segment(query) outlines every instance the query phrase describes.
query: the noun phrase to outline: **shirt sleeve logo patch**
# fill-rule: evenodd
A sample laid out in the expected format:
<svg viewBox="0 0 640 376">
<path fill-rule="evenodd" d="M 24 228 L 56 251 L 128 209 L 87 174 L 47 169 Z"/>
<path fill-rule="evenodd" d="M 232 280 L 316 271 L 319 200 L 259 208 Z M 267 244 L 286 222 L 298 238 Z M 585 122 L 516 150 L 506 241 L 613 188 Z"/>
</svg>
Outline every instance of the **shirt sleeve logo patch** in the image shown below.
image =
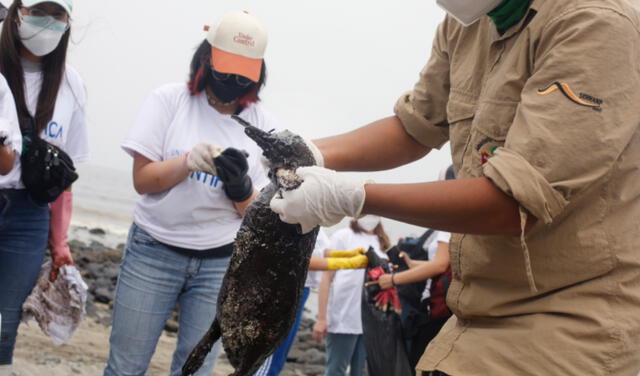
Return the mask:
<svg viewBox="0 0 640 376">
<path fill-rule="evenodd" d="M 538 90 L 538 94 L 543 96 L 551 94 L 559 90 L 566 97 L 573 102 L 579 105 L 591 108 L 596 111 L 600 112 L 602 109 L 603 100 L 590 95 L 589 94 L 581 93 L 577 96 L 568 84 L 556 81 L 545 88 Z"/>
<path fill-rule="evenodd" d="M 481 160 L 482 165 L 486 164 L 491 157 L 493 157 L 497 149 L 503 145 L 503 143 L 492 139 L 486 136 L 476 147 L 476 151 L 480 154 Z"/>
</svg>

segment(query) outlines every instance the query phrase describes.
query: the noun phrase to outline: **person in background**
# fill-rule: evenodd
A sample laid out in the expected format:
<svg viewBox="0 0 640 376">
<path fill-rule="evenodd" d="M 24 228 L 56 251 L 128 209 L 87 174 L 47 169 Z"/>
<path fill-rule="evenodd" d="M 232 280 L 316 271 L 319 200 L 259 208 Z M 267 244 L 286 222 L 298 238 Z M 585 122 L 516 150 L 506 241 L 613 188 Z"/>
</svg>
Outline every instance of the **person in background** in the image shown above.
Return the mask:
<svg viewBox="0 0 640 376">
<path fill-rule="evenodd" d="M 230 115 L 238 115 L 264 131 L 278 127 L 259 102 L 259 93 L 266 80 L 266 65 L 263 58 L 267 43 L 267 33 L 259 20 L 247 12 L 236 11 L 225 14 L 208 28 L 206 39 L 202 41 L 192 57 L 189 82 L 165 85 L 151 92 L 121 147 L 133 157 L 133 178 L 135 188 L 141 195 L 134 212 L 134 220 L 129 233 L 116 290 L 109 358 L 104 372 L 104 376 L 141 375 L 145 374 L 166 320 L 177 304 L 179 308 L 179 332 L 169 375 L 178 375 L 191 350 L 206 332 L 215 316 L 218 293 L 230 260 L 234 238 L 240 226 L 245 209 L 268 181 L 260 159 L 262 150 L 244 134 L 244 129 Z M 210 375 L 220 348 L 218 341 L 196 375 Z"/>
<path fill-rule="evenodd" d="M 328 271 L 324 273 L 319 289 L 318 306 L 318 317 L 313 329 L 313 336 L 319 343 L 326 337 L 326 348 L 327 356 L 325 372 L 325 376 L 343 376 L 349 366 L 351 376 L 362 376 L 366 362 L 366 352 L 363 340 L 361 313 L 362 291 L 365 279 L 364 270 L 348 270 Z M 379 217 L 375 216 L 366 216 L 356 220 L 352 220 L 348 228 L 341 229 L 331 236 L 331 249 L 352 249 L 358 247 L 367 249 L 371 246 L 376 254 L 382 258 L 386 258 L 384 251 L 390 247 L 390 242 Z"/>
<path fill-rule="evenodd" d="M 451 234 L 444 231 L 435 231 L 434 235 L 435 240 L 428 244 L 425 250 L 428 255 L 427 261 L 413 260 L 404 252 L 400 253 L 410 269 L 394 274 L 383 274 L 378 280 L 380 288 L 387 289 L 397 286 L 426 280 L 426 285 L 421 298 L 421 305 L 429 320 L 421 326 L 411 341 L 407 353 L 411 368 L 414 369 L 428 344 L 438 333 L 451 315 L 450 311 L 444 307 L 433 307 L 437 304 L 446 304 L 440 297 L 431 296 L 435 286 L 434 281 L 448 272 L 445 278 L 450 278 L 450 268 L 449 245 Z M 439 172 L 438 181 L 456 179 L 452 164 Z M 447 291 L 438 291 L 445 296 Z"/>
<path fill-rule="evenodd" d="M 20 155 L 22 144 L 22 139 L 18 121 L 15 109 L 14 100 L 10 90 L 4 77 L 0 75 L 0 183 L 3 177 L 10 173 Z M 10 194 L 12 190 L 0 186 L 0 260 L 4 259 L 2 256 L 6 250 L 8 243 L 2 235 L 9 226 L 9 219 L 16 214 L 9 213 L 9 200 L 8 193 Z M 11 364 L 0 364 L 0 376 L 11 376 Z M 0 330 L 2 322 L 2 311 L 0 311 Z"/>
<path fill-rule="evenodd" d="M 69 155 L 75 164 L 83 162 L 88 158 L 89 149 L 85 116 L 86 95 L 82 79 L 77 72 L 66 64 L 67 50 L 71 32 L 72 0 L 39 1 L 35 0 L 16 0 L 9 7 L 0 38 L 0 72 L 5 78 L 15 101 L 14 106 L 21 129 L 29 129 L 32 121 L 41 138 L 59 147 Z M 48 243 L 52 261 L 51 279 L 56 280 L 58 267 L 74 263 L 66 240 L 72 212 L 72 193 L 70 189 L 66 191 L 50 204 L 35 202 L 28 194 L 21 181 L 21 167 L 19 158 L 14 157 L 12 170 L 6 175 L 0 177 L 0 188 L 6 201 L 0 232 L 0 312 L 3 316 L 0 343 L 0 365 L 5 373 L 10 371 L 22 304 L 32 289 L 37 279 Z M 14 148 L 19 144 L 14 135 L 12 141 Z"/>
<path fill-rule="evenodd" d="M 452 232 L 450 251 L 453 276 L 446 300 L 454 315 L 429 345 L 417 369 L 435 375 L 636 375 L 640 369 L 640 238 L 637 231 L 640 214 L 640 111 L 640 9 L 637 1 L 627 0 L 437 0 L 449 14 L 438 27 L 429 60 L 412 90 L 398 98 L 394 115 L 348 133 L 316 141 L 326 168 L 304 167 L 295 172 L 305 180 L 298 188 L 273 199 L 270 206 L 288 223 L 301 223 L 304 229 L 335 224 L 345 217 L 375 214 L 429 228 Z M 449 141 L 458 180 L 412 184 L 377 184 L 349 178 L 334 171 L 369 171 L 389 169 L 415 161 Z"/>
</svg>

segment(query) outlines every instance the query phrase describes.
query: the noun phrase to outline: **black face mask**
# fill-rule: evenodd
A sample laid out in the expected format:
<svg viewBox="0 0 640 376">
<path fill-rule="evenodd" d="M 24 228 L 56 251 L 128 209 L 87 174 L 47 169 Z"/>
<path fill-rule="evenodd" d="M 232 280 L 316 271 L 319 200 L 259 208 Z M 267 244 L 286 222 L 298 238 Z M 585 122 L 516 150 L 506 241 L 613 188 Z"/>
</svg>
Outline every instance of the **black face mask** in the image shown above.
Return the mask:
<svg viewBox="0 0 640 376">
<path fill-rule="evenodd" d="M 248 85 L 242 85 L 243 81 L 241 76 L 240 80 L 236 75 L 221 75 L 225 77 L 223 80 L 215 78 L 212 70 L 207 81 L 207 85 L 218 99 L 224 103 L 229 103 L 240 98 L 250 92 L 256 84 L 252 82 Z"/>
</svg>

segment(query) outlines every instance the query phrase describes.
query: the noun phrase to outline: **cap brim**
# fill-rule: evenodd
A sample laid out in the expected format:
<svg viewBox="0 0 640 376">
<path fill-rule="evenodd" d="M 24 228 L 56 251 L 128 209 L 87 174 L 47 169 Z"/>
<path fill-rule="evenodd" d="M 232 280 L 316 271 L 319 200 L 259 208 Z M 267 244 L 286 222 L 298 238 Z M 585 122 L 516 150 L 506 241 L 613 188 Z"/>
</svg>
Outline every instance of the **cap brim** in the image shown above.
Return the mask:
<svg viewBox="0 0 640 376">
<path fill-rule="evenodd" d="M 240 75 L 248 78 L 254 82 L 258 82 L 260 78 L 263 59 L 254 59 L 224 51 L 212 46 L 211 63 L 215 70 L 221 73 L 226 73 Z"/>
<path fill-rule="evenodd" d="M 22 5 L 28 8 L 29 7 L 42 3 L 47 2 L 52 2 L 59 5 L 70 15 L 72 10 L 69 5 L 65 1 L 55 0 L 23 0 Z"/>
</svg>

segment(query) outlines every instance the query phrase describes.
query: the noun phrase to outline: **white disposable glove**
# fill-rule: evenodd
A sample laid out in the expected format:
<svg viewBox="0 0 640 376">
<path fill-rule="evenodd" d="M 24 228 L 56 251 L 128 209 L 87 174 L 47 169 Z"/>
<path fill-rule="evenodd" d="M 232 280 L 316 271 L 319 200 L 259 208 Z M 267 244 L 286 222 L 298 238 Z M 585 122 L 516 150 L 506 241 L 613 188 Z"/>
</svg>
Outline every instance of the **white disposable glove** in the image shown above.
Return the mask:
<svg viewBox="0 0 640 376">
<path fill-rule="evenodd" d="M 214 160 L 221 152 L 222 148 L 206 142 L 203 142 L 196 145 L 189 153 L 187 157 L 187 167 L 190 171 L 197 172 L 205 172 L 216 176 L 216 170 Z"/>
<path fill-rule="evenodd" d="M 298 168 L 295 173 L 304 180 L 298 188 L 290 191 L 282 191 L 282 197 L 276 193 L 270 204 L 271 209 L 278 214 L 283 222 L 301 225 L 303 233 L 307 233 L 317 226 L 331 226 L 337 224 L 346 216 L 355 217 L 359 216 L 364 205 L 365 197 L 365 185 L 368 181 L 350 179 L 343 175 L 339 174 L 335 171 L 316 166 Z"/>
</svg>

